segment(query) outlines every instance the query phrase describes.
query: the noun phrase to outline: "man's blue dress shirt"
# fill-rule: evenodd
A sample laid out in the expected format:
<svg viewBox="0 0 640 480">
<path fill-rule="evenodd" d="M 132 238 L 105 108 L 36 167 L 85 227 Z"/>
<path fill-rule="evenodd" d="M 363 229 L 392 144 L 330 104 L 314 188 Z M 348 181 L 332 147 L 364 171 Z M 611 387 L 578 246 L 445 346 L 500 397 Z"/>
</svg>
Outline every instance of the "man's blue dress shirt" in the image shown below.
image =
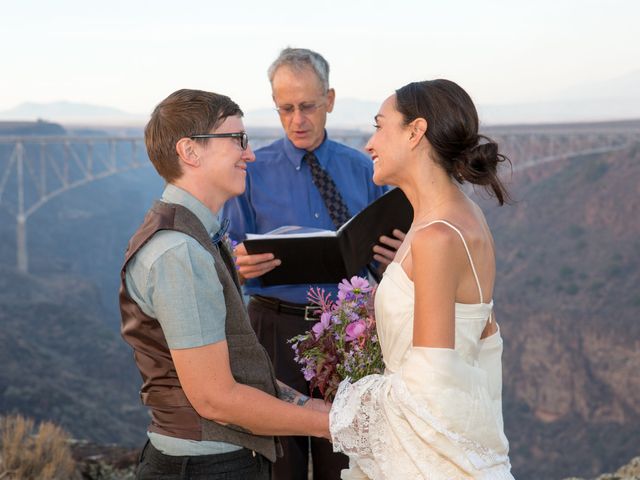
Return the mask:
<svg viewBox="0 0 640 480">
<path fill-rule="evenodd" d="M 319 192 L 313 183 L 310 168 L 302 159 L 306 151 L 296 148 L 288 138 L 283 138 L 256 151 L 256 161 L 247 165 L 247 187 L 244 194 L 228 201 L 223 207 L 221 216 L 230 220 L 229 234 L 234 241 L 243 242 L 247 233 L 265 233 L 285 225 L 293 225 L 336 230 Z M 387 190 L 377 186 L 372 182 L 373 170 L 372 162 L 364 153 L 331 140 L 325 135 L 325 141 L 313 152 L 320 164 L 332 177 L 352 216 L 360 211 Z M 258 278 L 245 282 L 245 293 L 249 295 L 258 294 L 296 303 L 307 303 L 307 292 L 312 285 L 306 284 L 262 287 Z M 328 292 L 338 292 L 335 284 L 321 285 Z"/>
</svg>

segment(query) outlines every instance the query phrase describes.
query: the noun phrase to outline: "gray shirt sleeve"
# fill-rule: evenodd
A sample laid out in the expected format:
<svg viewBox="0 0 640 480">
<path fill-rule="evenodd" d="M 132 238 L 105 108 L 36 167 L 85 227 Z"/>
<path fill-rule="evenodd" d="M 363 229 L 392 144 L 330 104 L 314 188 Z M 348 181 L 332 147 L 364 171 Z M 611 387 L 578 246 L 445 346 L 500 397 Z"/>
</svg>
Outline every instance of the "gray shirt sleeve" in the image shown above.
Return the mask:
<svg viewBox="0 0 640 480">
<path fill-rule="evenodd" d="M 129 263 L 126 272 L 126 284 L 129 294 L 145 313 L 157 319 L 161 326 L 169 347 L 173 349 L 193 348 L 218 342 L 225 339 L 226 310 L 222 287 L 216 272 L 213 258 L 193 237 L 174 231 L 160 231 L 143 247 Z"/>
</svg>

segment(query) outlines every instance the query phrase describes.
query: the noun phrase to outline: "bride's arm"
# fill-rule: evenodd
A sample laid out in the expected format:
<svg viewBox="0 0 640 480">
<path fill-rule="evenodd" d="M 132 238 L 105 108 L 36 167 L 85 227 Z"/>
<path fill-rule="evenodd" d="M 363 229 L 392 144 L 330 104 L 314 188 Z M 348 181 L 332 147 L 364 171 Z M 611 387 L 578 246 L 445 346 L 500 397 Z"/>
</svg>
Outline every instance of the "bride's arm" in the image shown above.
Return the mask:
<svg viewBox="0 0 640 480">
<path fill-rule="evenodd" d="M 459 237 L 452 229 L 442 224 L 435 224 L 416 232 L 411 245 L 412 269 L 415 297 L 413 335 L 413 345 L 422 347 L 455 348 L 455 309 L 456 293 L 460 279 L 462 248 Z"/>
</svg>

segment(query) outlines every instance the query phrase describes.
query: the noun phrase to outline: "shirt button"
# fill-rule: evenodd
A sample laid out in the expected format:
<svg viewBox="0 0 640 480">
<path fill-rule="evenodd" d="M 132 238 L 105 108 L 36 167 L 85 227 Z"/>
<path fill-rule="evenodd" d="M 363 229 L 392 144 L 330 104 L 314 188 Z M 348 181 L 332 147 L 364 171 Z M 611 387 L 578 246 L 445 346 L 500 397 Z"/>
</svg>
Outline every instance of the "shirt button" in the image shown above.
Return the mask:
<svg viewBox="0 0 640 480">
<path fill-rule="evenodd" d="M 320 215 L 318 214 L 320 213 L 315 213 L 314 216 L 317 220 L 318 219 Z"/>
<path fill-rule="evenodd" d="M 296 170 L 299 171 L 301 167 L 299 165 L 298 167 L 297 165 Z"/>
</svg>

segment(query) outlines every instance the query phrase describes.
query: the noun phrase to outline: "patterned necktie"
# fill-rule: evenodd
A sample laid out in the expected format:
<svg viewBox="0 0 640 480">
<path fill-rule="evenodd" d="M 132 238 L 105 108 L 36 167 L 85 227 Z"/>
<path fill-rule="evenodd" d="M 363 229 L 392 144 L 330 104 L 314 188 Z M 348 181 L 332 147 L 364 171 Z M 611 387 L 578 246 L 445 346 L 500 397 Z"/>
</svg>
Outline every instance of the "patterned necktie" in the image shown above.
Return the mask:
<svg viewBox="0 0 640 480">
<path fill-rule="evenodd" d="M 327 172 L 321 167 L 315 155 L 311 152 L 307 152 L 303 158 L 310 167 L 313 182 L 317 188 L 323 200 L 331 218 L 336 228 L 338 228 L 347 221 L 350 217 L 349 211 L 343 199 L 334 182 Z"/>
</svg>

